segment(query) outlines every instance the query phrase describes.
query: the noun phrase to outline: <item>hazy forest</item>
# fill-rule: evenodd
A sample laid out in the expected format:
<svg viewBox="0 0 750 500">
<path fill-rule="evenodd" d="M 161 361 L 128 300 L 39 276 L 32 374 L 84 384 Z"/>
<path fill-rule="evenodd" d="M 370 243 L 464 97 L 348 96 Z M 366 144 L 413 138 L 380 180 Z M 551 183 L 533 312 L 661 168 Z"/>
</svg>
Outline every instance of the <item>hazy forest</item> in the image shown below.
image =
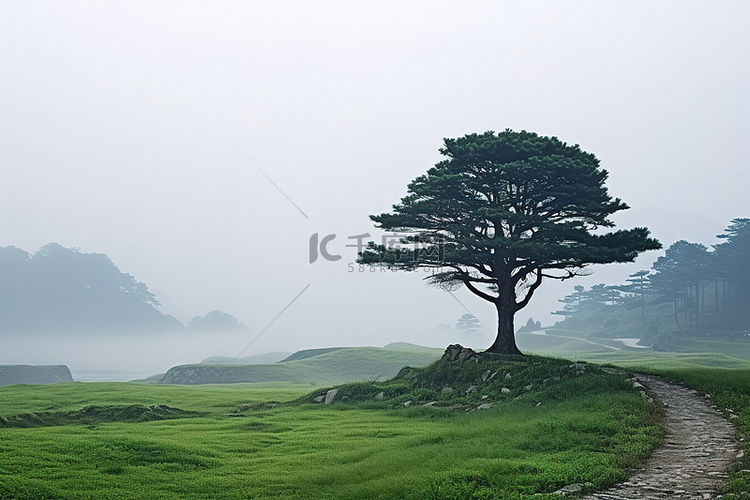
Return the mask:
<svg viewBox="0 0 750 500">
<path fill-rule="evenodd" d="M 643 339 L 641 343 L 659 350 L 679 350 L 684 343 L 681 338 L 693 336 L 704 336 L 718 338 L 749 338 L 750 334 L 750 218 L 735 218 L 718 237 L 723 241 L 710 248 L 703 244 L 679 240 L 668 247 L 663 255 L 656 260 L 651 269 L 638 271 L 632 274 L 625 283 L 612 285 L 598 284 L 586 289 L 580 285 L 575 287 L 575 292 L 561 299 L 562 309 L 553 313 L 566 317 L 554 327 L 569 330 L 578 330 L 590 335 L 608 338 L 635 336 Z"/>
</svg>

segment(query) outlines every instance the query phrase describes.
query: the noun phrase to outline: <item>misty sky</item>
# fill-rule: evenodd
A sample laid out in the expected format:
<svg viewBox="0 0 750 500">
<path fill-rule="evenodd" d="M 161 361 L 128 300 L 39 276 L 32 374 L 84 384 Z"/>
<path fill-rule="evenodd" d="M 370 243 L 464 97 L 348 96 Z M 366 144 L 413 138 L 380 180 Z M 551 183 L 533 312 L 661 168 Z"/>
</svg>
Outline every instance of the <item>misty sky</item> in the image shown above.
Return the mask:
<svg viewBox="0 0 750 500">
<path fill-rule="evenodd" d="M 379 345 L 398 340 L 445 346 L 449 339 L 428 337 L 427 332 L 442 323 L 453 325 L 465 309 L 447 293 L 424 286 L 418 273 L 347 272 L 356 255 L 347 237 L 375 231 L 367 215 L 388 211 L 406 192 L 406 184 L 438 161 L 442 138 L 509 128 L 556 136 L 597 155 L 610 174 L 609 191 L 633 207 L 615 217 L 618 227 L 646 226 L 667 246 L 680 238 L 711 245 L 732 217 L 749 217 L 747 165 L 742 155 L 750 131 L 748 3 L 740 1 L 392 2 L 185 1 L 55 2 L 0 2 L 0 246 L 14 245 L 31 252 L 50 242 L 108 255 L 123 271 L 146 283 L 163 303 L 162 310 L 183 321 L 213 309 L 229 312 L 252 328 L 247 337 L 184 341 L 172 350 L 168 363 L 193 362 L 214 354 L 235 355 L 305 287 L 311 285 L 244 354 L 334 345 Z M 532 316 L 549 324 L 559 299 L 576 284 L 615 283 L 653 262 L 662 252 L 649 252 L 635 264 L 595 268 L 589 278 L 542 286 L 531 305 L 517 316 L 517 324 Z M 338 235 L 328 248 L 344 258 L 308 264 L 308 240 L 313 233 Z M 70 362 L 58 353 L 35 356 L 22 344 L 9 344 L 0 357 L 0 362 Z M 462 290 L 455 295 L 492 330 L 495 308 Z M 110 360 L 93 343 L 85 351 L 93 358 Z M 135 352 L 143 343 L 129 342 Z"/>
</svg>

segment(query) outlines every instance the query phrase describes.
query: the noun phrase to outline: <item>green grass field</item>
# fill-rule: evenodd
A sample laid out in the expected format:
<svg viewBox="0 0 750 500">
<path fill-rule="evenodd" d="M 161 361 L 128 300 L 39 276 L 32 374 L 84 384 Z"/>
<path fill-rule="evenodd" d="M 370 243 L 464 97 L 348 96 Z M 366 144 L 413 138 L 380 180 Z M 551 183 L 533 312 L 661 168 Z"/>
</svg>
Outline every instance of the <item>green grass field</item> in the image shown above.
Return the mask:
<svg viewBox="0 0 750 500">
<path fill-rule="evenodd" d="M 0 427 L 0 499 L 236 499 L 259 498 L 300 499 L 423 499 L 558 498 L 547 494 L 570 483 L 587 483 L 590 491 L 619 481 L 660 441 L 660 430 L 654 423 L 654 408 L 624 380 L 625 376 L 605 374 L 592 367 L 575 377 L 567 362 L 534 359 L 527 370 L 520 365 L 505 365 L 516 374 L 511 379 L 498 376 L 467 396 L 462 387 L 477 378 L 477 367 L 457 384 L 454 397 L 435 390 L 444 372 L 435 371 L 393 383 L 391 399 L 307 404 L 310 385 L 159 386 L 121 383 L 79 383 L 44 386 L 11 386 L 0 388 L 0 414 L 6 417 L 32 412 L 48 415 L 58 412 L 73 412 L 89 405 L 165 405 L 201 414 L 197 416 L 141 422 L 103 421 L 29 428 Z M 384 383 L 364 382 L 343 388 L 385 388 Z M 494 402 L 493 408 L 466 412 L 485 400 Z M 440 399 L 435 406 L 421 406 L 419 398 Z M 403 397 L 416 398 L 410 407 L 400 404 Z"/>
<path fill-rule="evenodd" d="M 658 405 L 650 405 L 621 375 L 607 373 L 588 363 L 582 372 L 568 361 L 532 356 L 523 361 L 437 363 L 428 368 L 404 370 L 391 382 L 353 376 L 358 381 L 339 386 L 337 398 L 331 405 L 312 402 L 329 389 L 299 377 L 301 383 L 267 380 L 258 383 L 187 386 L 120 383 L 78 383 L 0 387 L 0 499 L 310 499 L 529 499 L 560 498 L 550 493 L 570 483 L 584 483 L 586 492 L 601 489 L 624 479 L 661 440 Z M 690 352 L 670 353 L 622 347 L 617 350 L 570 338 L 521 335 L 523 348 L 578 360 L 664 375 L 711 395 L 711 399 L 737 425 L 738 437 L 748 435 L 750 421 L 750 345 L 740 340 L 694 339 L 684 342 Z M 343 350 L 292 361 L 326 384 L 355 369 L 362 360 L 384 359 L 393 372 L 391 354 L 368 349 L 348 348 L 359 355 L 347 358 Z M 733 499 L 750 490 L 750 460 L 738 459 L 723 498 Z M 152 405 L 169 405 L 168 410 L 151 412 Z M 416 349 L 426 360 L 435 352 Z M 487 370 L 498 373 L 486 382 Z M 489 401 L 493 408 L 476 409 Z"/>
<path fill-rule="evenodd" d="M 552 336 L 529 334 L 518 335 L 518 344 L 524 352 L 553 356 L 604 364 L 612 364 L 635 369 L 655 367 L 666 368 L 711 368 L 750 369 L 750 339 L 723 339 L 695 337 L 685 339 L 681 352 L 670 352 L 658 351 L 648 348 L 629 348 L 618 342 L 610 340 L 600 340 L 603 344 L 617 347 L 614 349 L 600 344 L 596 344 L 585 338 L 575 339 L 576 332 L 560 332 L 558 336 Z"/>
</svg>

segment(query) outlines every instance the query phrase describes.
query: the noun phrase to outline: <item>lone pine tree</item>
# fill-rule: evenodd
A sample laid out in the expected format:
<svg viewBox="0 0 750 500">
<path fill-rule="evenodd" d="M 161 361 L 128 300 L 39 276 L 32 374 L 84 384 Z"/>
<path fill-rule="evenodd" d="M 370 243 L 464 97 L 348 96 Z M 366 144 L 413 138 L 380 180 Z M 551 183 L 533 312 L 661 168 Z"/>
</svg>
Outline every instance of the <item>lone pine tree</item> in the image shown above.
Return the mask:
<svg viewBox="0 0 750 500">
<path fill-rule="evenodd" d="M 456 139 L 446 139 L 440 151 L 446 158 L 408 184 L 408 194 L 388 213 L 370 216 L 378 228 L 401 235 L 399 246 L 370 243 L 359 256 L 359 263 L 408 271 L 429 267 L 433 272 L 426 280 L 449 291 L 464 286 L 477 296 L 494 304 L 498 317 L 497 337 L 487 352 L 506 354 L 521 354 L 515 342 L 514 315 L 528 303 L 545 278 L 562 280 L 574 277 L 587 265 L 596 263 L 631 262 L 641 252 L 662 247 L 657 240 L 649 237 L 649 230 L 642 227 L 611 232 L 594 231 L 615 226 L 609 216 L 629 207 L 619 199 L 610 197 L 604 184 L 608 175 L 594 155 L 552 137 L 540 136 L 533 132 L 505 130 L 499 133 L 470 134 Z"/>
</svg>

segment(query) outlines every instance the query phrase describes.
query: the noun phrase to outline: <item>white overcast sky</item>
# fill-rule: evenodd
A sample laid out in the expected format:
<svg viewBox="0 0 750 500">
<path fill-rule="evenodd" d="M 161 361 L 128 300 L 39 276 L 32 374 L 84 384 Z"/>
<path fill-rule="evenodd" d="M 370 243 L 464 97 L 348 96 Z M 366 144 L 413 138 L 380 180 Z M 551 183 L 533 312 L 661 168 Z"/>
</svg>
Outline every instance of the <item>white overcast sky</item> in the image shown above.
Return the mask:
<svg viewBox="0 0 750 500">
<path fill-rule="evenodd" d="M 750 134 L 748 2 L 739 1 L 490 1 L 476 2 L 400 1 L 359 2 L 221 1 L 2 1 L 0 10 L 0 246 L 14 245 L 33 252 L 50 241 L 108 255 L 124 271 L 147 283 L 164 303 L 163 309 L 183 320 L 216 308 L 232 313 L 259 333 L 307 284 L 311 285 L 244 354 L 330 345 L 380 345 L 397 340 L 430 344 L 427 331 L 442 323 L 453 324 L 465 310 L 447 293 L 425 287 L 418 274 L 347 272 L 355 254 L 346 237 L 374 231 L 367 215 L 386 211 L 406 193 L 406 184 L 438 161 L 442 137 L 509 128 L 556 136 L 596 154 L 610 173 L 609 190 L 633 207 L 614 218 L 620 227 L 646 226 L 667 246 L 680 238 L 711 245 L 732 217 L 750 216 L 745 147 Z M 547 284 L 516 322 L 523 323 L 530 315 L 549 323 L 558 299 L 577 283 Z M 634 264 L 600 268 L 579 283 L 618 282 L 637 269 L 649 266 L 660 253 L 650 252 Z M 312 233 L 337 235 L 330 248 L 345 258 L 308 264 L 308 239 Z M 493 307 L 461 290 L 459 300 L 493 329 Z M 206 354 L 237 354 L 245 340 L 213 344 Z M 295 204 L 291 203 L 254 165 L 260 168 Z"/>
</svg>

